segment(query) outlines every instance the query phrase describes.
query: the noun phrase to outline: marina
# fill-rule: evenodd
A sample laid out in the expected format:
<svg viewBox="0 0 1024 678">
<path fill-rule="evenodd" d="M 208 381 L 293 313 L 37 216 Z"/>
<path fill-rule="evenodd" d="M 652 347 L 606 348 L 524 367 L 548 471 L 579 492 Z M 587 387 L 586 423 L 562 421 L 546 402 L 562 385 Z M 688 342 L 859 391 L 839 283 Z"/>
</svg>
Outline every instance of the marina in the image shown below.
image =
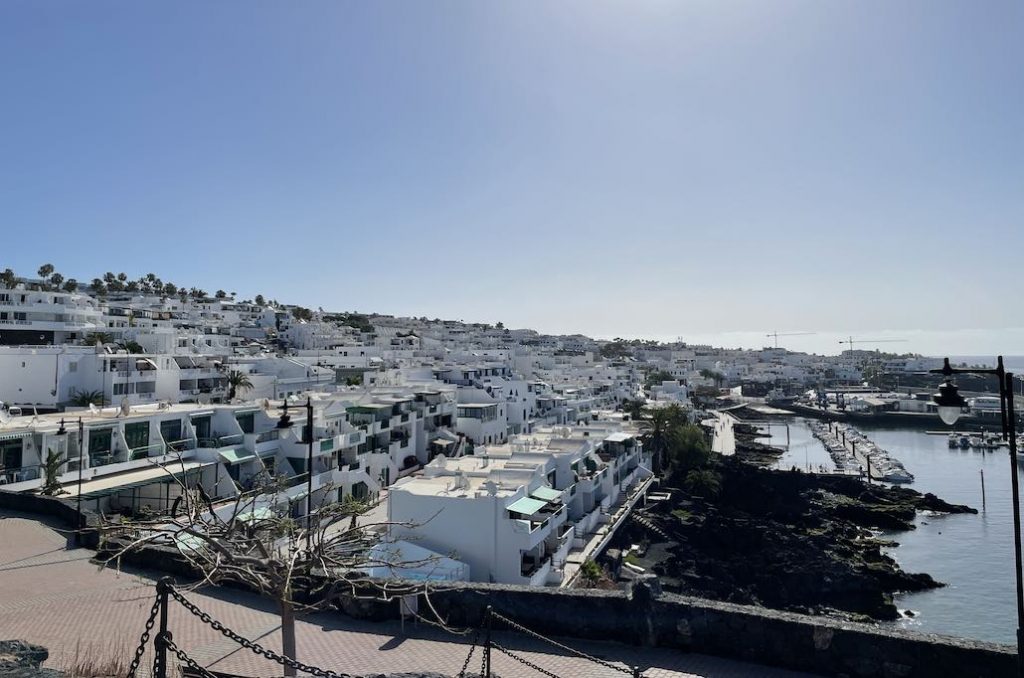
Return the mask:
<svg viewBox="0 0 1024 678">
<path fill-rule="evenodd" d="M 834 462 L 837 472 L 851 475 L 865 473 L 868 479 L 894 483 L 912 483 L 915 477 L 905 468 L 901 462 L 854 427 L 843 423 L 824 423 L 819 421 L 810 425 L 815 438 L 822 442 Z"/>
</svg>

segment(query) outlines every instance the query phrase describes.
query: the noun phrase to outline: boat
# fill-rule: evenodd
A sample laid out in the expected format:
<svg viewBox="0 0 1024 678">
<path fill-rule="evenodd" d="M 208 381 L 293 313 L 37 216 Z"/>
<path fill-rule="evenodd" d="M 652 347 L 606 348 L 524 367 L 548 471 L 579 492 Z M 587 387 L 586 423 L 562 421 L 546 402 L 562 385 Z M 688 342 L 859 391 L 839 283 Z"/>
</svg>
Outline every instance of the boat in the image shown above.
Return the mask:
<svg viewBox="0 0 1024 678">
<path fill-rule="evenodd" d="M 972 448 L 979 449 L 983 448 L 984 439 L 980 436 L 976 435 L 969 436 L 969 446 Z"/>
<path fill-rule="evenodd" d="M 958 448 L 960 445 L 960 436 L 954 433 L 950 433 L 948 437 L 948 448 Z"/>
</svg>

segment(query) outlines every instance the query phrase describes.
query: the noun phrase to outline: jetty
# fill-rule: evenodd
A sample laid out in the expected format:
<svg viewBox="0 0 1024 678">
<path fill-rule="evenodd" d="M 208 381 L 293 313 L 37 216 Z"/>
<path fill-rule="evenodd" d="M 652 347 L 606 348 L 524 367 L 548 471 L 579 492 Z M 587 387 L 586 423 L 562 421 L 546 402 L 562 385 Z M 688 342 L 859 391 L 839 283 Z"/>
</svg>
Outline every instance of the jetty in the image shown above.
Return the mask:
<svg viewBox="0 0 1024 678">
<path fill-rule="evenodd" d="M 823 443 L 839 470 L 846 473 L 866 473 L 869 480 L 873 479 L 894 483 L 910 483 L 914 481 L 914 477 L 898 459 L 869 439 L 865 434 L 848 424 L 839 422 L 829 423 L 816 422 L 811 426 L 813 435 Z"/>
</svg>

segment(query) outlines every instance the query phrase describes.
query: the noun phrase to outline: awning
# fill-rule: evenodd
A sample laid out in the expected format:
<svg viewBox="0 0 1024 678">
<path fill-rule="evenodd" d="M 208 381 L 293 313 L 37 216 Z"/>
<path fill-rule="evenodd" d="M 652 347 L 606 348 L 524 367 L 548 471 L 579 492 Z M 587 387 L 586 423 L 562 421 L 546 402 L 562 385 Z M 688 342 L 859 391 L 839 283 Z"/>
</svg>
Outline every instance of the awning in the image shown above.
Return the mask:
<svg viewBox="0 0 1024 678">
<path fill-rule="evenodd" d="M 21 432 L 17 433 L 5 433 L 7 434 L 0 433 L 0 441 L 19 440 L 23 439 L 27 435 L 31 434 L 28 432 Z"/>
<path fill-rule="evenodd" d="M 514 502 L 510 505 L 506 507 L 508 511 L 528 516 L 533 515 L 542 509 L 548 503 L 545 501 L 524 497 Z"/>
<path fill-rule="evenodd" d="M 562 492 L 545 486 L 541 486 L 530 492 L 530 497 L 548 502 L 560 501 L 562 496 Z"/>
<path fill-rule="evenodd" d="M 244 522 L 256 522 L 262 520 L 274 519 L 275 515 L 271 509 L 267 507 L 260 507 L 250 511 L 242 513 L 237 516 L 237 520 Z"/>
<path fill-rule="evenodd" d="M 240 463 L 251 460 L 255 458 L 255 454 L 243 448 L 232 448 L 230 449 L 218 450 L 218 455 L 224 463 L 233 464 Z"/>
<path fill-rule="evenodd" d="M 164 483 L 174 483 L 190 472 L 198 470 L 213 463 L 189 460 L 182 462 L 175 462 L 169 463 L 165 466 L 154 466 L 92 479 L 82 484 L 81 489 L 81 495 L 83 499 L 92 499 L 117 494 L 123 491 L 148 485 Z M 74 497 L 78 488 L 76 483 L 64 483 L 62 489 Z"/>
</svg>

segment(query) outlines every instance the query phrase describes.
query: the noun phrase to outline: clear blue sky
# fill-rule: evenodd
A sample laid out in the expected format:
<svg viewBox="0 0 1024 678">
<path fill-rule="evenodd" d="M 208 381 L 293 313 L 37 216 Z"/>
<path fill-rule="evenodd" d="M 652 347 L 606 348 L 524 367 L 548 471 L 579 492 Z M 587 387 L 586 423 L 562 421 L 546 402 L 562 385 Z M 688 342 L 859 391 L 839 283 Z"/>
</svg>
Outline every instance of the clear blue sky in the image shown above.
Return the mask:
<svg viewBox="0 0 1024 678">
<path fill-rule="evenodd" d="M 779 329 L 850 332 L 976 329 L 1003 347 L 1001 328 L 1023 327 L 1024 195 L 1024 5 L 1016 1 L 596 2 L 63 2 L 6 0 L 0 7 L 0 264 L 28 274 L 46 260 L 81 280 L 110 269 L 136 276 L 153 270 L 165 280 L 328 308 L 448 317 L 599 335 L 680 335 Z"/>
</svg>

